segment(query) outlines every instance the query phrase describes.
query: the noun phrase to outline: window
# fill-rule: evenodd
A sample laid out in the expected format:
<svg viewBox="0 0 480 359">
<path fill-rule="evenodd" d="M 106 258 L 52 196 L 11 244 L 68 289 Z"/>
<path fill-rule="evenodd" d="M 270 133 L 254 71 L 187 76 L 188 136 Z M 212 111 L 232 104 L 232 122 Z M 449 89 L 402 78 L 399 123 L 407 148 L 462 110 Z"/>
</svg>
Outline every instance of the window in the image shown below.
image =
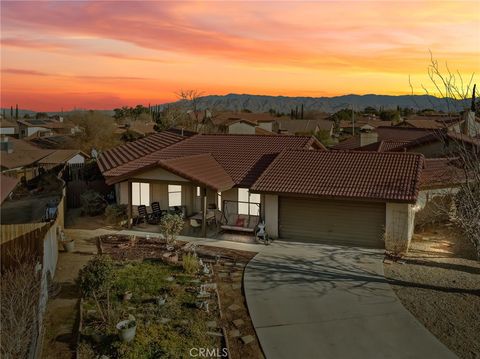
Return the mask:
<svg viewBox="0 0 480 359">
<path fill-rule="evenodd" d="M 201 190 L 199 186 L 197 186 L 196 189 L 196 196 L 199 197 L 200 197 L 201 193 Z"/>
<path fill-rule="evenodd" d="M 149 206 L 150 204 L 150 184 L 148 183 L 132 182 L 132 205 L 144 205 Z"/>
<path fill-rule="evenodd" d="M 217 192 L 217 208 L 220 210 L 222 210 L 222 197 L 221 192 Z"/>
<path fill-rule="evenodd" d="M 248 215 L 259 215 L 259 211 L 260 195 L 258 194 L 250 194 L 248 189 L 242 188 L 238 188 L 238 213 Z"/>
<path fill-rule="evenodd" d="M 169 206 L 180 206 L 181 204 L 181 198 L 182 186 L 180 185 L 168 185 L 168 198 Z"/>
</svg>

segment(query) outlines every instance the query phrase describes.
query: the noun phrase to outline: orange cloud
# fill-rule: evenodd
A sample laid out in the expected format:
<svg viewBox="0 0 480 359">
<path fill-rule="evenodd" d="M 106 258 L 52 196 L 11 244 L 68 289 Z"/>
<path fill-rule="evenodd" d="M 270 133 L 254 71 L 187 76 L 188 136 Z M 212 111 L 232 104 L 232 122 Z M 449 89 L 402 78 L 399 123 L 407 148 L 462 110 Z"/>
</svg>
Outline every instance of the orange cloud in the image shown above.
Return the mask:
<svg viewBox="0 0 480 359">
<path fill-rule="evenodd" d="M 180 88 L 200 88 L 207 93 L 242 92 L 293 95 L 337 95 L 347 93 L 381 93 L 400 94 L 409 92 L 408 80 L 409 74 L 418 82 L 428 82 L 426 71 L 430 50 L 466 75 L 478 69 L 480 54 L 480 32 L 478 22 L 479 3 L 457 1 L 432 3 L 427 1 L 243 2 L 188 2 L 73 1 L 55 2 L 46 1 L 36 2 L 22 1 L 18 2 L 2 2 L 2 68 L 6 69 L 2 83 L 2 103 L 22 100 L 21 95 L 37 89 L 47 96 L 59 96 L 55 102 L 61 102 L 66 90 L 79 96 L 84 91 L 99 91 L 106 102 L 175 99 L 174 92 Z"/>
</svg>

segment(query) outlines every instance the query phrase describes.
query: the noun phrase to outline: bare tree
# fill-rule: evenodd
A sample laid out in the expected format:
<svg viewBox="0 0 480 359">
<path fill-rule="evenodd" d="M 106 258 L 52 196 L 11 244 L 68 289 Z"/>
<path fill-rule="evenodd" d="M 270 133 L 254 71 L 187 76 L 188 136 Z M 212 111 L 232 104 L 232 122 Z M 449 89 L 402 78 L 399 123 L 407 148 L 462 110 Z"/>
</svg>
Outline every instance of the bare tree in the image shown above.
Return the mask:
<svg viewBox="0 0 480 359">
<path fill-rule="evenodd" d="M 26 358 L 39 328 L 39 304 L 41 284 L 41 270 L 37 271 L 36 261 L 30 257 L 22 256 L 16 263 L 2 273 L 1 280 L 0 321 L 1 326 L 0 330 L 1 358 Z"/>
<path fill-rule="evenodd" d="M 458 103 L 463 104 L 462 121 L 459 132 L 452 131 L 445 122 L 445 127 L 437 133 L 445 150 L 445 156 L 452 159 L 452 163 L 456 163 L 463 173 L 462 179 L 458 187 L 445 194 L 451 196 L 453 208 L 443 205 L 439 206 L 435 209 L 444 215 L 447 214 L 450 219 L 473 244 L 476 249 L 478 258 L 480 259 L 480 139 L 476 138 L 480 133 L 480 128 L 476 123 L 475 117 L 476 107 L 475 98 L 478 94 L 476 90 L 476 85 L 473 84 L 474 74 L 470 77 L 469 81 L 464 81 L 459 71 L 452 72 L 446 63 L 444 71 L 431 55 L 431 62 L 428 69 L 429 78 L 439 96 L 445 100 L 449 114 L 458 113 Z M 451 177 L 458 177 L 458 170 L 452 166 Z M 421 86 L 426 93 L 431 94 L 426 86 Z M 470 107 L 465 106 L 472 98 Z"/>
<path fill-rule="evenodd" d="M 187 114 L 185 125 L 190 129 L 197 132 L 203 123 L 204 119 L 204 112 L 200 111 L 199 105 L 201 97 L 203 96 L 203 92 L 193 89 L 191 90 L 180 90 L 177 94 L 183 107 Z"/>
</svg>

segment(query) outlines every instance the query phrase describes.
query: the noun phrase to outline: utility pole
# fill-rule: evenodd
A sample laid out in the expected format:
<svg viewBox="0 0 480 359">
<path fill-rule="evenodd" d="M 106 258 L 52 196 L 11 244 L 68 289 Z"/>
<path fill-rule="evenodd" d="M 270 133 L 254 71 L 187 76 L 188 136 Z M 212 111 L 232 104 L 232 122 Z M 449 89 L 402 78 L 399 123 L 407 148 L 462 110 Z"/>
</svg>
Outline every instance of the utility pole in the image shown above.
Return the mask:
<svg viewBox="0 0 480 359">
<path fill-rule="evenodd" d="M 351 117 L 352 119 L 352 135 L 355 135 L 355 126 L 354 111 L 354 107 L 352 103 L 351 107 L 352 113 Z"/>
</svg>

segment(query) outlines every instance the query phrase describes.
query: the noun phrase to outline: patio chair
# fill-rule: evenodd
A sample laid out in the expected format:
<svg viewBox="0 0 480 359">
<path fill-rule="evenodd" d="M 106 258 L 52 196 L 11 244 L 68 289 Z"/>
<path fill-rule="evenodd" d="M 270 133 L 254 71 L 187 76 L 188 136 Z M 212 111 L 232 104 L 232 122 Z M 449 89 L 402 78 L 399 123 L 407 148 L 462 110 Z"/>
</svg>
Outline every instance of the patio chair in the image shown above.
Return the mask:
<svg viewBox="0 0 480 359">
<path fill-rule="evenodd" d="M 153 216 L 158 217 L 156 218 L 161 219 L 162 216 L 168 212 L 166 210 L 162 210 L 160 206 L 159 202 L 152 202 L 151 205 Z"/>
<path fill-rule="evenodd" d="M 189 223 L 191 228 L 195 231 L 200 228 L 202 227 L 201 223 L 199 223 L 196 219 L 192 218 L 193 219 L 190 219 Z"/>
<path fill-rule="evenodd" d="M 138 215 L 135 221 L 135 225 L 137 225 L 142 222 L 150 224 L 158 224 L 158 219 L 155 218 L 152 213 L 148 213 L 147 211 L 147 207 L 144 205 L 140 205 L 137 207 Z"/>
</svg>

